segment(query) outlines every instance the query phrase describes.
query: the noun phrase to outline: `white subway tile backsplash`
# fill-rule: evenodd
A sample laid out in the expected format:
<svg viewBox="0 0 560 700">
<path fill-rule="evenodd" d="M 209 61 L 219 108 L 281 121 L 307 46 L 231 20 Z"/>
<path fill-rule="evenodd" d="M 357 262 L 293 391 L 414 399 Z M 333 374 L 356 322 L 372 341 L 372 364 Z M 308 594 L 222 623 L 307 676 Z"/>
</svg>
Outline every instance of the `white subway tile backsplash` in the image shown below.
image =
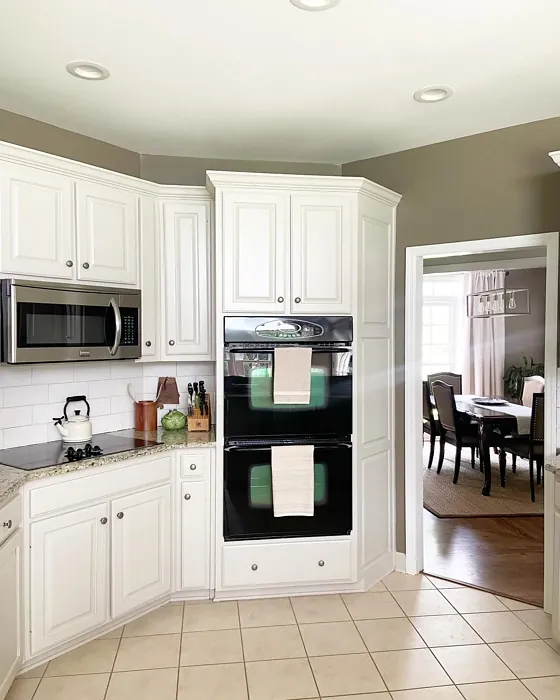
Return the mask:
<svg viewBox="0 0 560 700">
<path fill-rule="evenodd" d="M 15 386 L 30 385 L 32 380 L 32 370 L 31 366 L 9 366 L 5 365 L 5 366 L 0 367 L 0 387 L 10 387 Z"/>
<path fill-rule="evenodd" d="M 4 448 L 6 449 L 23 445 L 35 444 L 47 441 L 47 425 L 27 425 L 27 426 L 8 428 L 3 431 L 3 436 Z"/>
<path fill-rule="evenodd" d="M 32 365 L 32 384 L 57 384 L 67 382 L 74 382 L 74 367 L 72 363 L 61 363 L 57 364 Z"/>
<path fill-rule="evenodd" d="M 132 361 L 123 361 L 119 362 L 115 362 L 111 363 L 111 378 L 115 379 L 141 377 L 143 376 L 143 367 L 148 366 Z"/>
<path fill-rule="evenodd" d="M 79 395 L 88 395 L 88 382 L 67 382 L 69 383 L 51 384 L 49 385 L 48 400 L 44 402 L 44 403 L 59 404 L 59 410 L 61 414 L 66 401 L 67 397 Z M 43 403 L 42 401 L 37 401 L 34 403 Z"/>
<path fill-rule="evenodd" d="M 32 406 L 37 403 L 45 403 L 49 401 L 49 385 L 36 385 L 32 386 L 17 386 L 4 388 L 3 393 L 3 404 L 5 408 L 16 406 Z"/>
<path fill-rule="evenodd" d="M 111 362 L 106 361 L 104 362 L 88 362 L 76 363 L 73 365 L 74 369 L 74 375 L 73 379 L 78 382 L 85 381 L 96 381 L 106 380 L 111 378 Z"/>
<path fill-rule="evenodd" d="M 110 361 L 102 362 L 64 363 L 23 366 L 0 366 L 0 449 L 61 439 L 53 423 L 53 417 L 62 415 L 64 404 L 68 396 L 85 394 L 90 404 L 94 432 L 104 432 L 134 427 L 134 417 L 133 404 L 127 393 L 128 383 L 132 384 L 138 400 L 155 398 L 159 376 L 177 376 L 180 395 L 180 408 L 186 407 L 188 396 L 186 389 L 189 382 L 204 380 L 206 389 L 213 394 L 215 387 L 215 363 L 205 362 L 136 363 L 132 361 Z"/>
</svg>

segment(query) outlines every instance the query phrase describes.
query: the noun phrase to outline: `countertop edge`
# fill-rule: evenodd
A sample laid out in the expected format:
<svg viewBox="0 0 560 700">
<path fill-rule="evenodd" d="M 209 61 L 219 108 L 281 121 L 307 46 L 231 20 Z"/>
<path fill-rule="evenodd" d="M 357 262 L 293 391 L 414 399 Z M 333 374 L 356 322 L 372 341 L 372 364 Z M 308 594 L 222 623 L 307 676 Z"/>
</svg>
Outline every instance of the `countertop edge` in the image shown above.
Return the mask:
<svg viewBox="0 0 560 700">
<path fill-rule="evenodd" d="M 68 463 L 31 471 L 20 470 L 0 463 L 0 508 L 4 506 L 19 490 L 25 483 L 42 479 L 91 469 L 121 462 L 136 458 L 184 449 L 210 449 L 216 447 L 215 432 L 190 434 L 183 432 L 175 434 L 171 433 L 165 433 L 160 429 L 154 433 L 146 434 L 128 430 L 115 432 L 115 434 L 132 435 L 143 438 L 161 440 L 158 444 L 139 447 L 128 451 L 81 461 Z"/>
</svg>

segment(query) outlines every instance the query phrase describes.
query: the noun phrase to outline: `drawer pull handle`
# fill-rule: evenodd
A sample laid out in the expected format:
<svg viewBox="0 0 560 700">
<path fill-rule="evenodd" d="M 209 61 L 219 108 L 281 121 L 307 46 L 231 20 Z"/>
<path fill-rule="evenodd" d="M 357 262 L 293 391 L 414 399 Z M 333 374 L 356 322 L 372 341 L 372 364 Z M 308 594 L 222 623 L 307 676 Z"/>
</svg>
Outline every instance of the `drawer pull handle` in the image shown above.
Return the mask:
<svg viewBox="0 0 560 700">
<path fill-rule="evenodd" d="M 324 567 L 325 563 L 323 560 L 319 560 L 318 565 L 320 567 Z"/>
<path fill-rule="evenodd" d="M 102 525 L 103 525 L 107 524 L 108 520 L 107 517 L 102 517 L 100 521 Z"/>
<path fill-rule="evenodd" d="M 89 269 L 90 266 L 88 262 L 84 262 L 83 264 L 83 268 L 85 269 Z"/>
<path fill-rule="evenodd" d="M 124 513 L 122 512 L 118 512 L 117 514 L 117 518 L 120 519 L 122 519 L 124 517 Z"/>
<path fill-rule="evenodd" d="M 187 493 L 184 497 L 187 501 L 191 499 L 191 494 Z"/>
<path fill-rule="evenodd" d="M 258 569 L 258 565 L 254 564 L 251 567 L 252 570 L 255 571 Z"/>
<path fill-rule="evenodd" d="M 11 519 L 10 519 L 7 521 L 3 522 L 3 527 L 10 529 L 12 528 L 13 523 Z"/>
<path fill-rule="evenodd" d="M 197 467 L 196 468 L 196 464 L 191 464 L 190 466 L 190 470 L 195 471 Z"/>
</svg>

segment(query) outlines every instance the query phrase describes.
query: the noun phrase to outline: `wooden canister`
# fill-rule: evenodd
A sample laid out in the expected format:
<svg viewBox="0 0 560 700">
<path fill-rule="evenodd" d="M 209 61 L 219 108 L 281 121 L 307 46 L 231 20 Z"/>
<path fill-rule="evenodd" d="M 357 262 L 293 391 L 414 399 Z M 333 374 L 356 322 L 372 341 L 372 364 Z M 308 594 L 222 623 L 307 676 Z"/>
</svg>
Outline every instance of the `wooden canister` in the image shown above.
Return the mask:
<svg viewBox="0 0 560 700">
<path fill-rule="evenodd" d="M 157 409 L 158 405 L 157 401 L 145 400 L 143 401 L 135 401 L 135 429 L 138 431 L 157 431 Z"/>
</svg>

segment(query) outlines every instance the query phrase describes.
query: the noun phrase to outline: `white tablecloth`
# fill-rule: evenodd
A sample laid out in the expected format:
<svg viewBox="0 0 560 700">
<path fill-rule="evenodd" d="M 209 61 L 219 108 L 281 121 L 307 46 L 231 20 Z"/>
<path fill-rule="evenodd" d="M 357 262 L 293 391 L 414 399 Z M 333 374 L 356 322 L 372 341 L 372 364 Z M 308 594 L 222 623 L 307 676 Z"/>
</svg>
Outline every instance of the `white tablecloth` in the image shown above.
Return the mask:
<svg viewBox="0 0 560 700">
<path fill-rule="evenodd" d="M 501 405 L 491 406 L 486 405 L 482 406 L 478 404 L 473 403 L 473 399 L 478 397 L 474 395 L 456 395 L 455 399 L 457 403 L 462 402 L 490 410 L 511 415 L 516 418 L 518 428 L 517 430 L 518 434 L 530 434 L 531 408 L 521 405 L 509 403 Z"/>
</svg>

